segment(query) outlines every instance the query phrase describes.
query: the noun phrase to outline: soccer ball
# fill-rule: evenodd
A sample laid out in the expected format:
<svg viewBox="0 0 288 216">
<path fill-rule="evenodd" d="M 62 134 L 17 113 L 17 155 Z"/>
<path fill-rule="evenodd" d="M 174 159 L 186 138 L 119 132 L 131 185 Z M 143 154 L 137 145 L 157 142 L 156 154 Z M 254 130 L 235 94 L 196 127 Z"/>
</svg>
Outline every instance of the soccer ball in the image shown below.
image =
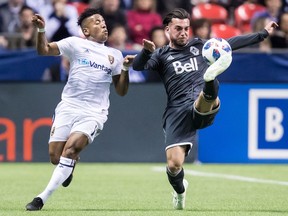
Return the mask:
<svg viewBox="0 0 288 216">
<path fill-rule="evenodd" d="M 227 55 L 225 54 L 232 55 L 232 51 L 231 47 L 227 41 L 221 38 L 211 38 L 205 43 L 202 49 L 202 55 L 207 64 L 210 65 L 214 63 L 221 55 Z"/>
</svg>

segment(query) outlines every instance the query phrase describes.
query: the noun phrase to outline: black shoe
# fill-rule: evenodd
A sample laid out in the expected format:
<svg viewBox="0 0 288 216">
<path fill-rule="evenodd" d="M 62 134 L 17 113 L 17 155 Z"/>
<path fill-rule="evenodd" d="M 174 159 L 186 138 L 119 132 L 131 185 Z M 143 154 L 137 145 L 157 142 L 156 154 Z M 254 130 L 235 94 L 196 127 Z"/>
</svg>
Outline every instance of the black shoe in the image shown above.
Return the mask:
<svg viewBox="0 0 288 216">
<path fill-rule="evenodd" d="M 76 163 L 75 163 L 73 168 L 72 171 L 72 172 L 69 176 L 62 184 L 63 187 L 68 187 L 72 181 L 73 177 L 73 173 L 77 162 L 81 159 L 80 158 L 79 156 L 76 160 Z"/>
<path fill-rule="evenodd" d="M 62 184 L 63 187 L 68 187 L 70 184 L 73 178 L 73 174 L 72 172 L 69 176 Z"/>
<path fill-rule="evenodd" d="M 29 211 L 36 211 L 41 210 L 44 204 L 43 203 L 42 199 L 39 197 L 37 197 L 33 199 L 32 202 L 28 203 L 26 206 L 26 210 Z"/>
</svg>

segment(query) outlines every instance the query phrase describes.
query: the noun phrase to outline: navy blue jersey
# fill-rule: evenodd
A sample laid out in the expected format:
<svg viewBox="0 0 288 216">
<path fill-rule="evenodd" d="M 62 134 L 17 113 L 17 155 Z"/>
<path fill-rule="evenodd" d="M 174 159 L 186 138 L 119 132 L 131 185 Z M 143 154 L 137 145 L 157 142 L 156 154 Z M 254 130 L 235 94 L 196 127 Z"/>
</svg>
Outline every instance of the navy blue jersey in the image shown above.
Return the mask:
<svg viewBox="0 0 288 216">
<path fill-rule="evenodd" d="M 173 49 L 168 45 L 156 50 L 152 55 L 149 51 L 143 49 L 136 57 L 133 62 L 133 70 L 142 70 L 144 69 L 156 72 L 159 74 L 164 85 L 167 95 L 167 105 L 163 117 L 163 128 L 165 136 L 165 142 L 168 148 L 177 145 L 185 145 L 190 146 L 189 150 L 194 142 L 197 128 L 197 122 L 200 117 L 200 121 L 205 121 L 204 127 L 211 125 L 219 109 L 219 108 L 209 115 L 206 114 L 202 116 L 194 112 L 193 104 L 199 95 L 204 85 L 203 75 L 208 67 L 202 56 L 202 47 L 206 41 L 196 38 L 194 38 L 183 47 L 178 49 Z M 268 32 L 264 30 L 260 32 L 231 38 L 227 40 L 233 50 L 239 49 L 262 41 L 268 36 Z M 194 118 L 198 115 L 198 119 Z"/>
<path fill-rule="evenodd" d="M 136 70 L 141 70 L 145 69 L 159 73 L 167 94 L 167 106 L 177 106 L 186 102 L 191 99 L 195 100 L 197 98 L 190 98 L 198 95 L 191 92 L 196 86 L 200 86 L 204 83 L 203 76 L 208 66 L 207 63 L 203 60 L 202 53 L 202 47 L 206 41 L 198 38 L 193 38 L 186 46 L 179 49 L 173 49 L 168 45 L 156 50 L 152 55 L 148 50 L 143 50 L 134 58 L 133 67 Z M 227 39 L 233 51 L 262 41 L 268 36 L 268 31 L 264 30 L 261 32 L 238 36 Z M 200 93 L 201 89 L 197 92 Z"/>
<path fill-rule="evenodd" d="M 196 98 L 194 98 L 192 92 L 194 86 L 201 85 L 204 81 L 203 76 L 208 66 L 205 62 L 202 56 L 201 52 L 204 42 L 200 39 L 193 39 L 184 47 L 180 49 L 173 49 L 168 45 L 155 51 L 145 66 L 145 70 L 146 69 L 153 71 L 158 72 L 166 90 L 168 102 L 168 105 L 175 105 L 182 104 Z"/>
</svg>

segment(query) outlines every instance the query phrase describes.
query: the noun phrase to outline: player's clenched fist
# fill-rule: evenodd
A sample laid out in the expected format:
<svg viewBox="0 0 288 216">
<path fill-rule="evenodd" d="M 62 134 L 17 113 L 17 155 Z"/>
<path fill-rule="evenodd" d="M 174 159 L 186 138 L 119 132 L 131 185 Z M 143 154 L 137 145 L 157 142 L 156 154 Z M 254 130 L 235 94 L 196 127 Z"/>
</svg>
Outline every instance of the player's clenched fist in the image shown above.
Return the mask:
<svg viewBox="0 0 288 216">
<path fill-rule="evenodd" d="M 127 67 L 131 66 L 131 64 L 132 64 L 134 59 L 136 55 L 129 55 L 125 56 L 124 60 L 123 65 Z"/>
<path fill-rule="evenodd" d="M 35 27 L 40 28 L 40 29 L 45 27 L 45 22 L 43 17 L 38 14 L 36 14 L 32 16 L 32 22 Z"/>
</svg>

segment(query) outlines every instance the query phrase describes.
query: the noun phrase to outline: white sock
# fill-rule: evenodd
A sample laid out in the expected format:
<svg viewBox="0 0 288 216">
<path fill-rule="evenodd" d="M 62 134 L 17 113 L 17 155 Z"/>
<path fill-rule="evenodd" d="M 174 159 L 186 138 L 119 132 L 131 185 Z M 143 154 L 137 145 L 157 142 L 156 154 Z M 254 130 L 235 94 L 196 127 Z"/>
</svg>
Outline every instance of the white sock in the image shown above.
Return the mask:
<svg viewBox="0 0 288 216">
<path fill-rule="evenodd" d="M 61 156 L 60 159 L 59 163 L 54 170 L 54 171 L 50 180 L 47 186 L 43 192 L 36 197 L 40 197 L 42 200 L 44 204 L 49 197 L 69 176 L 72 172 L 73 168 L 75 164 L 75 160 L 67 158 Z"/>
</svg>

